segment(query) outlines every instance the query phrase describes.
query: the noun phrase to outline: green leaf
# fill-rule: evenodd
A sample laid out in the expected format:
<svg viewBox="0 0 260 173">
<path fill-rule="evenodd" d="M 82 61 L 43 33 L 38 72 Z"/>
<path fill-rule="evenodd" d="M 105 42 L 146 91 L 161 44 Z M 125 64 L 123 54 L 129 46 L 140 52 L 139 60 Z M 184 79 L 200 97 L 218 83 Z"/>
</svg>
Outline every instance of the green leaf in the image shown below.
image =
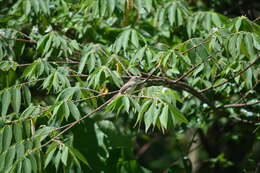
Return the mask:
<svg viewBox="0 0 260 173">
<path fill-rule="evenodd" d="M 79 70 L 78 68 L 78 73 L 82 73 L 88 58 L 90 54 L 90 52 L 89 52 L 83 56 L 80 61 Z"/>
<path fill-rule="evenodd" d="M 4 139 L 3 139 L 3 128 L 2 129 L 0 129 L 0 153 L 2 153 L 2 149 L 3 149 L 3 141 Z M 1 154 L 0 154 L 1 155 Z M 1 171 L 1 170 L 0 170 Z"/>
<path fill-rule="evenodd" d="M 167 129 L 168 119 L 168 114 L 169 110 L 168 112 L 169 109 L 167 104 L 165 104 L 163 108 L 162 112 L 160 116 L 160 120 L 161 126 L 165 129 Z"/>
<path fill-rule="evenodd" d="M 163 24 L 165 21 L 165 10 L 166 12 L 165 8 L 161 8 L 158 15 L 159 15 L 158 18 L 158 24 L 159 26 L 163 25 Z"/>
<path fill-rule="evenodd" d="M 131 41 L 133 45 L 137 48 L 139 47 L 139 42 L 137 32 L 136 30 L 132 30 L 131 33 Z"/>
<path fill-rule="evenodd" d="M 260 50 L 260 37 L 258 37 L 254 35 L 253 36 L 254 47 L 258 50 Z"/>
<path fill-rule="evenodd" d="M 30 0 L 24 0 L 24 11 L 26 16 L 30 13 L 31 9 L 31 4 Z"/>
<path fill-rule="evenodd" d="M 143 118 L 144 113 L 146 112 L 150 105 L 151 105 L 152 101 L 150 98 L 149 100 L 148 100 L 143 104 L 142 105 L 142 106 L 138 114 L 137 120 L 135 124 L 136 127 L 136 124 L 141 122 Z"/>
<path fill-rule="evenodd" d="M 67 104 L 69 108 L 70 112 L 75 119 L 78 120 L 80 117 L 80 113 L 77 107 L 74 103 L 70 102 L 67 103 Z"/>
<path fill-rule="evenodd" d="M 39 7 L 39 3 L 38 0 L 33 0 L 31 1 L 32 3 L 33 8 L 36 14 L 37 13 L 38 13 L 40 9 Z"/>
<path fill-rule="evenodd" d="M 11 95 L 9 90 L 5 90 L 5 91 L 2 96 L 2 112 L 1 112 L 3 117 L 4 116 L 5 116 L 8 110 L 9 104 L 10 106 L 11 99 Z"/>
<path fill-rule="evenodd" d="M 53 41 L 54 35 L 55 34 L 51 33 L 49 34 L 49 38 L 47 42 L 46 43 L 43 53 L 43 55 L 47 55 L 45 54 L 49 51 L 51 50 L 49 50 Z"/>
<path fill-rule="evenodd" d="M 122 99 L 123 95 L 116 95 L 116 96 L 107 106 L 105 111 L 108 112 L 106 111 L 111 111 L 116 110 L 120 111 L 120 106 L 124 106 L 122 104 Z"/>
<path fill-rule="evenodd" d="M 114 45 L 115 52 L 118 53 L 120 50 L 122 46 L 122 41 L 123 37 L 121 35 L 116 41 Z"/>
<path fill-rule="evenodd" d="M 46 7 L 49 7 L 49 3 L 45 3 L 49 1 L 38 1 L 40 4 L 40 6 L 42 10 L 45 14 L 48 14 L 49 12 L 49 8 Z"/>
<path fill-rule="evenodd" d="M 179 122 L 184 123 L 188 123 L 188 121 L 182 113 L 174 106 L 170 104 L 168 104 L 168 105 L 170 109 L 170 110 L 174 116 Z"/>
<path fill-rule="evenodd" d="M 70 114 L 70 112 L 67 102 L 64 102 L 62 107 L 64 114 L 65 119 L 68 120 L 68 118 Z"/>
<path fill-rule="evenodd" d="M 31 102 L 31 93 L 28 87 L 24 85 L 23 88 L 23 92 L 25 100 L 26 101 L 29 106 Z"/>
<path fill-rule="evenodd" d="M 61 160 L 64 165 L 67 165 L 68 153 L 69 150 L 68 147 L 65 146 L 63 149 L 61 157 Z"/>
<path fill-rule="evenodd" d="M 13 128 L 14 134 L 14 135 L 16 142 L 17 142 L 21 141 L 23 137 L 22 136 L 22 126 L 20 122 L 17 123 L 13 125 L 14 129 Z"/>
<path fill-rule="evenodd" d="M 253 73 L 251 68 L 247 69 L 248 70 L 244 73 L 246 73 L 246 81 L 245 79 L 247 87 L 250 89 L 252 88 L 252 81 Z"/>
<path fill-rule="evenodd" d="M 89 164 L 85 157 L 76 149 L 72 147 L 68 146 L 67 147 L 69 148 L 69 152 L 73 155 L 75 156 L 86 165 L 89 166 Z"/>
<path fill-rule="evenodd" d="M 211 15 L 207 13 L 204 15 L 203 22 L 205 29 L 209 31 L 211 27 Z"/>
<path fill-rule="evenodd" d="M 138 59 L 138 62 L 142 60 L 146 49 L 144 46 L 143 48 L 139 49 L 131 60 L 131 64 L 134 64 Z"/>
<path fill-rule="evenodd" d="M 160 115 L 162 108 L 162 103 L 161 103 L 157 104 L 157 106 L 155 108 L 153 118 L 153 123 L 152 121 L 153 126 L 156 126 L 157 122 L 158 124 L 158 119 Z"/>
<path fill-rule="evenodd" d="M 31 141 L 26 141 L 25 143 L 25 147 L 27 150 L 27 151 L 32 149 L 33 147 L 33 142 Z"/>
<path fill-rule="evenodd" d="M 122 45 L 124 50 L 126 50 L 128 46 L 128 43 L 131 30 L 127 30 L 123 32 L 121 38 L 122 36 Z"/>
<path fill-rule="evenodd" d="M 175 20 L 176 12 L 176 6 L 175 5 L 171 5 L 168 9 L 168 18 L 171 26 L 172 25 L 173 25 Z"/>
<path fill-rule="evenodd" d="M 100 69 L 97 74 L 94 80 L 95 80 L 94 86 L 95 88 L 101 85 L 101 81 L 102 83 L 105 78 L 105 74 L 103 70 L 104 69 Z"/>
<path fill-rule="evenodd" d="M 139 110 L 140 110 L 140 106 L 137 100 L 131 97 L 129 97 L 130 101 L 132 104 L 132 106 L 133 104 L 136 111 Z"/>
<path fill-rule="evenodd" d="M 128 97 L 127 96 L 123 96 L 123 101 L 124 109 L 125 109 L 128 114 L 129 112 L 130 106 L 130 102 Z"/>
<path fill-rule="evenodd" d="M 45 161 L 44 168 L 46 168 L 53 157 L 53 155 L 56 150 L 56 145 L 53 146 L 53 144 L 51 148 L 50 146 L 47 151 L 47 156 Z M 50 151 L 49 149 L 50 147 Z"/>
<path fill-rule="evenodd" d="M 212 21 L 216 27 L 217 26 L 220 27 L 221 25 L 221 21 L 219 15 L 215 13 L 213 13 L 212 16 Z"/>
<path fill-rule="evenodd" d="M 30 160 L 27 158 L 25 158 L 23 162 L 23 168 L 24 172 L 29 173 L 31 173 L 32 169 L 32 166 Z"/>
<path fill-rule="evenodd" d="M 176 54 L 182 58 L 184 62 L 188 64 L 189 65 L 191 65 L 191 60 L 186 56 L 179 52 L 176 52 Z M 201 51 L 200 53 L 202 53 Z M 203 56 L 203 55 L 202 54 L 202 56 Z"/>
<path fill-rule="evenodd" d="M 13 87 L 11 91 L 12 95 L 12 106 L 15 112 L 18 113 L 19 113 L 20 108 L 21 104 L 21 93 L 20 88 L 14 87 Z"/>
<path fill-rule="evenodd" d="M 112 77 L 113 82 L 114 82 L 117 87 L 121 88 L 121 87 L 123 84 L 123 82 L 119 74 L 115 71 L 111 71 L 110 73 Z"/>
<path fill-rule="evenodd" d="M 13 168 L 13 171 L 15 168 L 17 173 L 21 173 L 22 171 L 22 162 L 23 160 L 19 162 L 16 162 L 12 169 L 11 168 L 11 172 Z"/>
<path fill-rule="evenodd" d="M 60 100 L 61 101 L 66 101 L 71 100 L 76 91 L 80 89 L 77 87 L 70 87 L 65 89 L 58 95 L 58 96 L 56 100 L 56 102 Z"/>
<path fill-rule="evenodd" d="M 4 169 L 6 162 L 5 163 L 6 154 L 8 153 L 5 152 L 3 153 L 1 153 L 0 156 L 0 161 L 1 159 L 0 166 L 0 170 L 2 173 L 3 168 Z"/>
<path fill-rule="evenodd" d="M 99 0 L 101 1 L 100 6 L 100 15 L 102 18 L 105 14 L 107 10 L 108 4 L 107 6 L 107 1 L 105 0 Z"/>
<path fill-rule="evenodd" d="M 27 137 L 30 137 L 31 135 L 31 120 L 24 120 L 23 123 L 24 125 L 23 126 L 25 130 Z"/>
<path fill-rule="evenodd" d="M 23 78 L 27 78 L 27 79 L 31 77 L 35 74 L 35 70 L 39 62 L 40 61 L 35 61 L 25 69 L 22 76 Z"/>
<path fill-rule="evenodd" d="M 229 40 L 229 42 L 228 46 L 230 54 L 234 57 L 236 57 L 238 49 L 237 51 L 236 47 L 237 39 L 237 35 L 232 36 Z"/>
<path fill-rule="evenodd" d="M 3 140 L 4 138 L 3 143 L 3 151 L 4 151 L 8 149 L 11 143 L 12 139 L 12 127 L 10 126 L 5 126 L 3 134 Z"/>
<path fill-rule="evenodd" d="M 96 58 L 95 54 L 92 53 L 89 57 L 89 60 L 87 64 L 88 70 L 89 74 L 90 73 L 94 70 L 96 62 Z"/>
<path fill-rule="evenodd" d="M 182 25 L 183 23 L 183 17 L 180 9 L 177 8 L 177 16 L 178 26 Z"/>
<path fill-rule="evenodd" d="M 110 16 L 113 12 L 115 8 L 116 4 L 116 0 L 107 0 L 108 8 L 109 14 Z"/>
<path fill-rule="evenodd" d="M 59 150 L 56 154 L 55 158 L 54 159 L 54 164 L 57 171 L 61 160 L 61 150 Z"/>
<path fill-rule="evenodd" d="M 11 168 L 15 157 L 15 147 L 13 146 L 9 148 L 7 152 L 7 154 L 5 160 L 5 170 L 9 170 L 10 168 L 10 166 Z"/>
<path fill-rule="evenodd" d="M 239 17 L 238 18 L 235 23 L 235 28 L 237 33 L 239 30 L 241 25 L 242 19 L 243 18 Z"/>
<path fill-rule="evenodd" d="M 237 38 L 236 43 L 237 55 L 235 56 L 239 56 L 241 53 L 241 45 L 243 37 L 243 34 L 239 34 Z"/>
<path fill-rule="evenodd" d="M 153 6 L 153 1 L 151 0 L 147 0 L 143 1 L 145 5 L 144 5 L 148 12 L 150 12 L 152 10 Z"/>
<path fill-rule="evenodd" d="M 31 164 L 32 169 L 34 173 L 35 173 L 39 172 L 37 171 L 38 169 L 37 162 L 34 156 L 35 155 L 30 154 L 32 155 L 29 155 L 29 157 Z"/>
<path fill-rule="evenodd" d="M 155 111 L 156 104 L 157 103 L 153 102 L 146 113 L 144 115 L 145 131 L 147 132 L 149 128 L 152 124 L 153 122 L 154 116 L 156 116 L 154 111 Z"/>
<path fill-rule="evenodd" d="M 16 151 L 17 155 L 16 153 L 17 157 L 16 155 L 17 159 L 20 159 L 24 157 L 25 152 L 25 148 L 23 144 L 24 143 L 20 143 L 16 145 Z"/>
<path fill-rule="evenodd" d="M 244 40 L 247 50 L 248 53 L 250 57 L 250 59 L 253 59 L 255 56 L 255 52 L 253 48 L 254 47 L 253 43 L 253 39 L 251 35 L 252 34 L 245 34 L 244 36 Z"/>
<path fill-rule="evenodd" d="M 46 42 L 48 38 L 48 35 L 44 35 L 46 36 L 41 37 L 37 43 L 37 45 L 36 49 L 38 52 L 42 52 Z"/>
</svg>

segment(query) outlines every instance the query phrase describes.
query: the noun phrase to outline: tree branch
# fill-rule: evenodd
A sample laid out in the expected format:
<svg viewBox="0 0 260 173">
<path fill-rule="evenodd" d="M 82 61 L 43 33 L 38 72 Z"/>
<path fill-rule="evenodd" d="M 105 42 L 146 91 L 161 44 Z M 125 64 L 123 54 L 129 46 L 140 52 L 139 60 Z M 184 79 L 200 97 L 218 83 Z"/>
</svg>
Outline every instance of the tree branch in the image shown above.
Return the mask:
<svg viewBox="0 0 260 173">
<path fill-rule="evenodd" d="M 214 104 L 201 93 L 195 89 L 184 82 L 172 80 L 164 77 L 151 76 L 154 78 L 147 80 L 152 82 L 154 81 L 158 82 L 158 81 L 163 83 L 167 85 L 168 85 L 168 87 L 179 91 L 183 90 L 191 94 L 199 99 L 204 103 L 208 104 L 212 109 L 216 109 L 215 108 Z"/>
<path fill-rule="evenodd" d="M 0 36 L 5 39 L 8 40 L 12 40 L 19 41 L 27 43 L 31 43 L 35 44 L 38 43 L 34 40 L 29 40 L 18 38 L 10 38 L 6 37 L 1 33 L 0 32 Z"/>
<path fill-rule="evenodd" d="M 257 101 L 248 103 L 233 104 L 229 104 L 222 106 L 218 106 L 217 109 L 230 108 L 244 107 L 253 105 L 258 104 L 260 104 L 260 100 Z"/>
</svg>

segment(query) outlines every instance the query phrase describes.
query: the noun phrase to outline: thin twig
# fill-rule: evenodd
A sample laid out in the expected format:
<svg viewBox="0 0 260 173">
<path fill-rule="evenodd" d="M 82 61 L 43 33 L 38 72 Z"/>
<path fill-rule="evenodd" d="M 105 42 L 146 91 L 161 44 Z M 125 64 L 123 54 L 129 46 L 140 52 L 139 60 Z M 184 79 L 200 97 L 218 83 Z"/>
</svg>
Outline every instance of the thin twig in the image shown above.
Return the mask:
<svg viewBox="0 0 260 173">
<path fill-rule="evenodd" d="M 186 77 L 192 72 L 199 66 L 203 63 L 200 63 L 196 65 L 191 68 L 185 73 L 177 79 L 175 81 L 177 82 L 182 80 Z"/>
<path fill-rule="evenodd" d="M 255 19 L 252 21 L 254 22 L 258 21 L 260 18 L 260 16 Z"/>
<path fill-rule="evenodd" d="M 12 31 L 16 32 L 30 40 L 33 40 L 30 36 L 22 32 L 12 28 L 8 28 L 7 30 L 14 30 Z"/>
<path fill-rule="evenodd" d="M 199 131 L 199 129 L 195 129 L 197 130 L 193 133 L 192 138 L 187 148 L 188 148 L 187 153 L 187 155 L 190 153 L 191 147 L 193 143 L 193 142 L 197 142 L 194 140 Z"/>
<path fill-rule="evenodd" d="M 96 90 L 90 88 L 82 87 L 79 89 L 91 91 L 98 94 L 102 94 L 102 93 Z"/>
<path fill-rule="evenodd" d="M 237 116 L 230 116 L 230 118 L 232 118 L 238 121 L 244 123 L 249 124 L 253 125 L 251 124 L 255 124 L 258 123 L 250 120 L 243 119 Z"/>
<path fill-rule="evenodd" d="M 185 73 L 177 79 L 174 81 L 178 82 L 184 79 L 185 78 L 198 67 L 206 61 L 204 61 L 192 67 Z M 214 56 L 211 55 L 210 54 L 207 58 L 208 61 L 210 59 Z"/>
<path fill-rule="evenodd" d="M 150 96 L 142 96 L 130 95 L 130 97 L 137 98 L 151 99 L 155 100 L 158 99 Z"/>
<path fill-rule="evenodd" d="M 5 39 L 8 40 L 12 40 L 19 41 L 27 43 L 31 43 L 35 44 L 38 43 L 34 40 L 29 40 L 18 38 L 10 38 L 6 37 L 2 34 L 0 32 L 0 36 Z"/>
<path fill-rule="evenodd" d="M 184 54 L 187 53 L 195 48 L 196 48 L 204 44 L 209 42 L 211 40 L 208 40 L 201 42 L 198 44 L 180 53 Z"/>
<path fill-rule="evenodd" d="M 187 83 L 179 81 L 180 82 L 175 82 L 177 81 L 173 80 L 163 77 L 154 77 L 156 78 L 155 81 L 160 81 L 164 83 L 169 85 L 169 87 L 170 87 L 177 90 L 183 90 L 190 93 L 191 94 L 199 99 L 203 102 L 207 104 L 213 109 L 215 109 L 215 107 L 213 103 L 206 97 L 201 93 L 192 87 L 187 84 Z M 152 82 L 155 79 L 151 79 Z"/>
<path fill-rule="evenodd" d="M 234 104 L 230 104 L 216 107 L 218 108 L 216 109 L 230 108 L 244 107 L 253 105 L 258 104 L 260 104 L 260 100 L 258 100 L 258 101 L 246 103 Z"/>
<path fill-rule="evenodd" d="M 136 159 L 140 157 L 142 155 L 150 148 L 152 144 L 159 140 L 161 137 L 159 136 L 157 136 L 155 137 L 141 147 L 138 151 L 136 155 Z"/>
<path fill-rule="evenodd" d="M 98 95 L 89 97 L 88 98 L 84 98 L 77 100 L 68 100 L 68 102 L 74 102 L 72 103 L 79 102 L 80 102 L 92 99 L 100 97 L 109 95 L 114 94 L 119 92 L 119 90 L 115 90 L 117 91 L 114 91 L 106 93 L 102 93 Z"/>
</svg>

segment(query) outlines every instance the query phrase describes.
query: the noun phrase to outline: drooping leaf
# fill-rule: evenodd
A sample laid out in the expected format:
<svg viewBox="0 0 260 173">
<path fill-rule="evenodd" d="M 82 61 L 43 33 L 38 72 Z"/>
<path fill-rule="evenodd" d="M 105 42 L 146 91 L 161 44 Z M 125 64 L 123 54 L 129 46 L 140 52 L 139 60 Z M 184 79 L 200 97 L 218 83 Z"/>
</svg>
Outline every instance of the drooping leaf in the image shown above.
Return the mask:
<svg viewBox="0 0 260 173">
<path fill-rule="evenodd" d="M 9 90 L 5 90 L 5 91 L 2 96 L 2 111 L 1 112 L 2 116 L 5 116 L 8 110 L 8 108 L 11 102 L 11 95 Z"/>
<path fill-rule="evenodd" d="M 5 158 L 5 168 L 3 169 L 7 170 L 11 170 L 10 169 L 12 166 L 15 156 L 16 152 L 15 151 L 15 147 L 13 146 L 9 148 L 7 152 L 7 154 Z"/>
<path fill-rule="evenodd" d="M 32 171 L 32 166 L 30 160 L 31 159 L 25 158 L 23 164 L 23 168 L 24 172 L 26 172 L 31 173 Z"/>
<path fill-rule="evenodd" d="M 179 122 L 184 123 L 188 123 L 188 121 L 182 113 L 174 106 L 170 104 L 168 104 L 169 108 L 169 109 L 172 113 L 176 120 L 177 119 Z"/>
<path fill-rule="evenodd" d="M 69 152 L 75 156 L 76 156 L 76 158 L 83 162 L 85 165 L 89 166 L 89 164 L 85 157 L 76 149 L 72 147 L 67 146 L 69 150 Z"/>
<path fill-rule="evenodd" d="M 68 153 L 69 150 L 68 147 L 64 147 L 63 152 L 62 150 L 61 160 L 64 165 L 67 165 Z"/>
<path fill-rule="evenodd" d="M 51 143 L 53 144 L 48 148 L 47 152 L 47 156 L 45 160 L 44 167 L 46 168 L 51 160 L 52 158 L 53 160 L 52 156 L 53 158 L 54 153 L 56 150 L 56 144 L 55 143 Z"/>
<path fill-rule="evenodd" d="M 77 107 L 74 103 L 70 102 L 67 103 L 67 104 L 70 112 L 75 119 L 77 120 L 81 117 L 80 114 L 80 113 Z"/>
<path fill-rule="evenodd" d="M 11 143 L 13 134 L 12 129 L 12 127 L 10 126 L 5 126 L 3 133 L 3 140 L 4 138 L 3 143 L 3 151 L 7 150 L 9 147 Z"/>
<path fill-rule="evenodd" d="M 155 110 L 156 104 L 154 101 L 150 106 L 148 110 L 144 115 L 145 130 L 147 132 L 149 128 L 152 124 L 153 122 L 154 116 L 156 116 L 155 114 Z"/>
<path fill-rule="evenodd" d="M 20 122 L 19 122 L 15 124 L 14 124 L 13 128 L 15 128 L 13 130 L 15 139 L 17 143 L 18 142 L 21 141 L 23 139 L 22 134 L 22 130 L 23 130 L 22 126 Z"/>
<path fill-rule="evenodd" d="M 13 87 L 11 91 L 12 97 L 12 106 L 15 112 L 18 113 L 19 113 L 20 108 L 21 104 L 21 92 L 20 88 L 16 87 Z"/>
<path fill-rule="evenodd" d="M 160 121 L 162 128 L 167 129 L 168 119 L 169 113 L 168 109 L 169 111 L 168 105 L 164 105 L 163 110 L 162 108 L 162 112 L 160 116 Z"/>
<path fill-rule="evenodd" d="M 141 122 L 143 119 L 144 114 L 147 110 L 151 104 L 152 102 L 152 100 L 148 100 L 143 104 L 142 105 L 137 117 L 136 124 L 134 125 L 137 125 L 137 123 L 141 123 Z"/>
</svg>

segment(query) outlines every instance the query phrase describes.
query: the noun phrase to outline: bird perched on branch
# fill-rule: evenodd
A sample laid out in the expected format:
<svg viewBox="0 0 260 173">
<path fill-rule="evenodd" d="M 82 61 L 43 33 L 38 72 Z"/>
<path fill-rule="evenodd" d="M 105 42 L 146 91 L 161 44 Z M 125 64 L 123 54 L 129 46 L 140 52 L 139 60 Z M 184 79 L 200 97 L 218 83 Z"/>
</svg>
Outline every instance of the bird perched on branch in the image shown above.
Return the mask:
<svg viewBox="0 0 260 173">
<path fill-rule="evenodd" d="M 123 85 L 119 91 L 119 94 L 124 94 L 122 93 L 133 91 L 140 81 L 138 77 L 137 76 L 133 76 L 128 82 Z"/>
</svg>

